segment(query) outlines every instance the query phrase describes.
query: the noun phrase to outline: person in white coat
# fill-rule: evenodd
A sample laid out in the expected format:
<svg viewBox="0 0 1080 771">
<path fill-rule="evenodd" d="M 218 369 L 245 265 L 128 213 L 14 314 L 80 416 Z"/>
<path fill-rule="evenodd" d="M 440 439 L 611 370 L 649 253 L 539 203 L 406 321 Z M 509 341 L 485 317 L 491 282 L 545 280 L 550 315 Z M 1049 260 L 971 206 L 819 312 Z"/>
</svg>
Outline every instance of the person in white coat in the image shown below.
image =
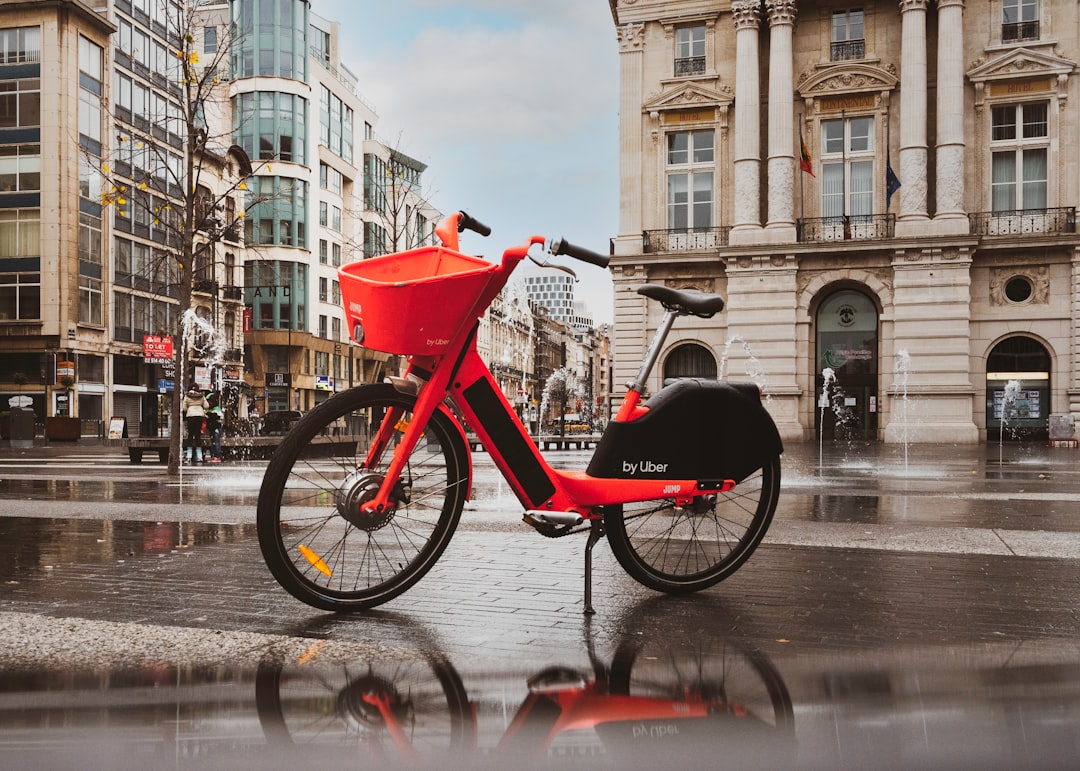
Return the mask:
<svg viewBox="0 0 1080 771">
<path fill-rule="evenodd" d="M 185 418 L 186 430 L 186 445 L 185 458 L 186 462 L 191 462 L 194 450 L 194 462 L 199 463 L 203 462 L 202 447 L 202 431 L 206 413 L 209 403 L 203 393 L 197 387 L 193 387 L 185 394 L 182 404 L 182 412 Z"/>
</svg>

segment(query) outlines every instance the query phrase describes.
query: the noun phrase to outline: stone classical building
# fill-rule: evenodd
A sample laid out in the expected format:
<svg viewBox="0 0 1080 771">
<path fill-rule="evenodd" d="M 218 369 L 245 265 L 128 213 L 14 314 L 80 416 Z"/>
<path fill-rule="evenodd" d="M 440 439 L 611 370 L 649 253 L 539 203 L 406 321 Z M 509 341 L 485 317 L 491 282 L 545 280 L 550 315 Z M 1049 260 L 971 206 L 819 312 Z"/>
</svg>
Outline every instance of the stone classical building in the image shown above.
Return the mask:
<svg viewBox="0 0 1080 771">
<path fill-rule="evenodd" d="M 661 312 L 631 290 L 646 281 L 719 292 L 727 298 L 727 308 L 712 320 L 686 320 L 672 333 L 650 388 L 656 391 L 664 377 L 696 374 L 759 378 L 784 437 L 969 442 L 998 437 L 1001 426 L 1045 434 L 1050 415 L 1080 415 L 1080 240 L 1075 231 L 1075 209 L 1080 193 L 1080 95 L 1077 84 L 1080 20 L 1075 4 L 1043 0 L 797 3 L 792 0 L 611 0 L 620 53 L 621 211 L 612 264 L 616 288 L 615 383 L 630 379 Z"/>
</svg>

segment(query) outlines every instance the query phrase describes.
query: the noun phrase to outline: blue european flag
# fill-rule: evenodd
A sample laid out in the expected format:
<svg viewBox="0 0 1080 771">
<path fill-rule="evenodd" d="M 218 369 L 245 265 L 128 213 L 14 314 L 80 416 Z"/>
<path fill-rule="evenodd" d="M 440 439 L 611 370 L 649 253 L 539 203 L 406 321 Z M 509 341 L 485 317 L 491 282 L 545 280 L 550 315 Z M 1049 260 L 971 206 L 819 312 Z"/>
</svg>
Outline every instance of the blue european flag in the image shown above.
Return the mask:
<svg viewBox="0 0 1080 771">
<path fill-rule="evenodd" d="M 891 161 L 887 156 L 886 177 L 886 209 L 888 210 L 891 204 L 891 198 L 896 191 L 901 187 L 901 183 L 891 167 Z"/>
</svg>

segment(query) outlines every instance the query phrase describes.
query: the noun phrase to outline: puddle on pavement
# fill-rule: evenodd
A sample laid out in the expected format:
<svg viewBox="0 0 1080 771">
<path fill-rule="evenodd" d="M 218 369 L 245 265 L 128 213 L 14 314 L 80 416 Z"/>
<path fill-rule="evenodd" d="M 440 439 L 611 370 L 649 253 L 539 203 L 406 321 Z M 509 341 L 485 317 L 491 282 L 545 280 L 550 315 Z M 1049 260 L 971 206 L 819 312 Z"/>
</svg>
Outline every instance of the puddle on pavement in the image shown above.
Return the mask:
<svg viewBox="0 0 1080 771">
<path fill-rule="evenodd" d="M 48 570 L 60 565 L 79 564 L 111 564 L 122 560 L 173 553 L 208 545 L 234 543 L 255 537 L 255 526 L 204 523 L 0 517 L 0 577 L 5 581 L 18 581 L 27 577 L 25 571 L 29 569 Z"/>
<path fill-rule="evenodd" d="M 770 655 L 742 640 L 699 634 L 691 641 L 630 633 L 612 640 L 601 655 L 576 649 L 562 662 L 485 666 L 482 656 L 446 654 L 421 630 L 426 645 L 341 661 L 323 658 L 317 641 L 301 656 L 285 659 L 252 650 L 248 661 L 225 665 L 173 665 L 164 651 L 161 660 L 113 669 L 6 669 L 0 672 L 0 766 L 107 768 L 111 762 L 143 768 L 277 768 L 302 760 L 305 767 L 364 767 L 368 764 L 439 769 L 519 767 L 530 758 L 529 767 L 649 769 L 664 767 L 712 768 L 721 756 L 726 768 L 875 767 L 887 756 L 891 767 L 1045 767 L 1066 762 L 1080 750 L 1080 672 L 1075 645 L 1036 644 L 832 652 L 776 650 Z"/>
<path fill-rule="evenodd" d="M 185 502 L 232 505 L 254 505 L 262 480 L 262 469 L 255 469 L 249 472 L 234 471 L 218 474 L 189 474 L 184 477 L 182 496 L 179 478 L 141 479 L 134 480 L 77 478 L 61 479 L 31 479 L 15 477 L 0 479 L 0 499 L 22 499 L 88 502 L 92 501 L 161 504 Z"/>
</svg>

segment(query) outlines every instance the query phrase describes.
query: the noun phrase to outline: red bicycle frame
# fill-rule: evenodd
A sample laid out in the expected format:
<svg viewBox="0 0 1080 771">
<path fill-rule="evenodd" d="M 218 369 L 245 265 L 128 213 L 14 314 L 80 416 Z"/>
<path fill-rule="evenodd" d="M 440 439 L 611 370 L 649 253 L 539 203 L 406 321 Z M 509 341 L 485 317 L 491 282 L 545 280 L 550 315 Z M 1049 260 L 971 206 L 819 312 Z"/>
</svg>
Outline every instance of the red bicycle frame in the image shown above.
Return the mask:
<svg viewBox="0 0 1080 771">
<path fill-rule="evenodd" d="M 474 431 L 526 510 L 575 514 L 588 521 L 601 518 L 600 506 L 663 498 L 689 503 L 695 496 L 727 492 L 735 487 L 734 480 L 724 480 L 719 486 L 704 488 L 694 479 L 612 479 L 592 477 L 583 471 L 557 471 L 547 463 L 476 350 L 474 323 L 463 325 L 440 356 L 410 356 L 406 377 L 397 383 L 399 388 L 416 390 L 417 402 L 413 410 L 413 417 L 397 447 L 378 494 L 363 506 L 368 510 L 380 510 L 390 505 L 392 491 L 434 411 L 444 408 L 444 398 L 449 394 L 465 421 Z M 534 235 L 527 244 L 508 249 L 484 292 L 476 298 L 471 319 L 478 319 L 534 244 L 544 244 L 545 238 Z M 374 467 L 385 450 L 401 416 L 399 412 L 385 417 L 367 458 L 368 467 Z M 631 389 L 616 420 L 635 419 L 645 412 L 637 403 L 638 392 Z"/>
</svg>

